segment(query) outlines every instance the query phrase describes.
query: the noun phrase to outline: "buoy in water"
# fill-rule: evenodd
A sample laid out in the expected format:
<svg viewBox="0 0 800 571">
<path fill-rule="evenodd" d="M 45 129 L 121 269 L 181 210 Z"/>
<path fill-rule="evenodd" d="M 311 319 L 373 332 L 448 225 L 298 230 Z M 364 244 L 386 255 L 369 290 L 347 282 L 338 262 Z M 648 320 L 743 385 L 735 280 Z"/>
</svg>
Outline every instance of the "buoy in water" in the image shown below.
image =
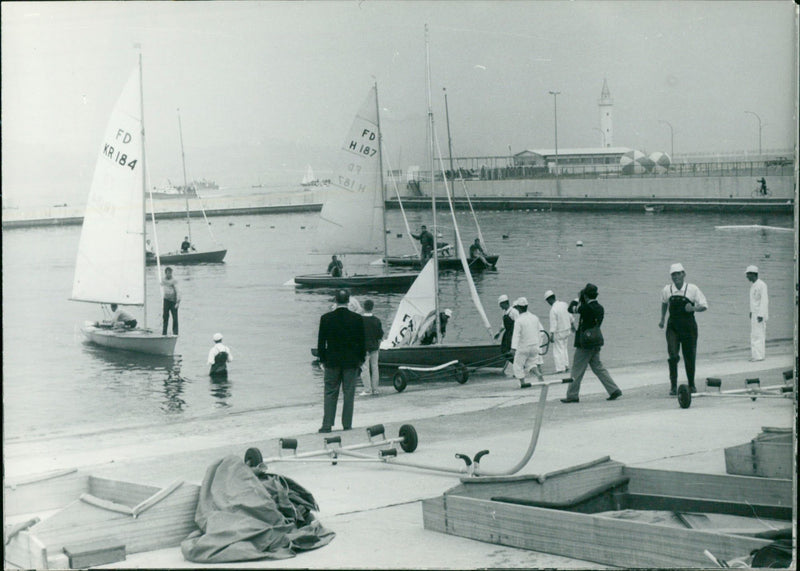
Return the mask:
<svg viewBox="0 0 800 571">
<path fill-rule="evenodd" d="M 766 253 L 765 256 L 765 258 L 770 258 L 770 253 Z"/>
<path fill-rule="evenodd" d="M 246 224 L 246 227 L 250 227 L 250 224 Z"/>
<path fill-rule="evenodd" d="M 397 233 L 396 236 L 398 238 L 402 238 L 402 233 Z"/>
<path fill-rule="evenodd" d="M 581 247 L 583 246 L 583 242 L 580 240 L 579 239 L 576 243 L 576 247 Z"/>
<path fill-rule="evenodd" d="M 502 237 L 504 239 L 508 239 L 509 237 L 509 235 L 507 234 L 503 234 Z"/>
<path fill-rule="evenodd" d="M 235 223 L 229 222 L 229 226 L 233 226 L 234 224 Z"/>
<path fill-rule="evenodd" d="M 276 227 L 273 225 L 271 225 L 270 228 L 273 229 Z"/>
<path fill-rule="evenodd" d="M 300 229 L 304 229 L 307 227 L 303 226 L 300 226 Z"/>
</svg>

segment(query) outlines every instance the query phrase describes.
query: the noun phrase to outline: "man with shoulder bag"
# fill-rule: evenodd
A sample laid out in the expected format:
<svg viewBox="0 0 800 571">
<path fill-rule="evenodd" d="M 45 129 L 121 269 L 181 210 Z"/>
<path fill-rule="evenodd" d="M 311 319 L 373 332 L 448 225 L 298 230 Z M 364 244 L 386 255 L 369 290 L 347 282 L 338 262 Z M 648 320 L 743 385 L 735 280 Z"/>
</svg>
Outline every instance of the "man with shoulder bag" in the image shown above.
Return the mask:
<svg viewBox="0 0 800 571">
<path fill-rule="evenodd" d="M 574 343 L 575 349 L 572 368 L 572 381 L 568 388 L 566 398 L 560 399 L 564 403 L 578 403 L 581 382 L 587 367 L 591 368 L 609 394 L 608 400 L 615 400 L 623 394 L 599 359 L 599 355 L 604 342 L 600 327 L 604 317 L 604 309 L 597 300 L 598 288 L 589 282 L 579 295 L 579 299 L 572 301 L 567 309 L 571 312 L 580 316 Z"/>
</svg>

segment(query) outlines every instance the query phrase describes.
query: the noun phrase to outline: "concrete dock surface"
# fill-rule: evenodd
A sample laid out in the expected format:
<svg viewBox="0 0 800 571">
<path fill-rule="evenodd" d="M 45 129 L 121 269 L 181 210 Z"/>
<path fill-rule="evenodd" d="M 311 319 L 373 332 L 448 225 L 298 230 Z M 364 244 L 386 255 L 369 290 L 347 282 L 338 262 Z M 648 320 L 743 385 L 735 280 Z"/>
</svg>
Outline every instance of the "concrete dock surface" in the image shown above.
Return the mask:
<svg viewBox="0 0 800 571">
<path fill-rule="evenodd" d="M 537 449 L 520 474 L 539 474 L 607 456 L 630 465 L 690 472 L 725 474 L 724 448 L 751 441 L 765 427 L 794 427 L 797 411 L 795 399 L 695 398 L 688 409 L 680 408 L 675 397 L 669 397 L 666 361 L 609 370 L 624 394 L 619 400 L 608 402 L 602 386 L 590 371 L 583 379 L 580 404 L 562 404 L 567 385 L 551 385 Z M 357 569 L 432 568 L 602 568 L 595 563 L 475 541 L 423 530 L 420 500 L 440 495 L 459 483 L 459 476 L 376 462 L 277 462 L 269 464 L 269 470 L 293 478 L 313 494 L 320 505 L 319 520 L 338 535 L 328 546 L 285 560 L 226 564 L 225 568 L 338 568 Z M 229 453 L 241 457 L 248 447 L 259 447 L 265 458 L 278 455 L 278 438 L 297 438 L 297 453 L 322 449 L 324 435 L 318 434 L 322 413 L 322 394 L 318 402 L 302 406 L 227 412 L 152 426 L 120 426 L 88 432 L 70 432 L 44 437 L 6 441 L 3 448 L 6 479 L 63 468 L 81 467 L 97 475 L 163 486 L 177 478 L 200 484 L 208 465 Z M 519 389 L 517 381 L 502 374 L 476 372 L 464 386 L 451 381 L 409 386 L 402 394 L 384 385 L 380 396 L 356 397 L 353 430 L 343 432 L 338 424 L 331 435 L 341 435 L 343 445 L 367 442 L 366 427 L 384 423 L 387 437 L 397 436 L 400 425 L 413 424 L 419 437 L 419 447 L 411 454 L 399 453 L 399 459 L 458 470 L 464 464 L 453 455 L 489 449 L 480 466 L 493 471 L 507 469 L 519 462 L 530 442 L 539 388 Z M 782 373 L 794 366 L 794 349 L 791 343 L 770 344 L 766 361 L 750 363 L 743 351 L 698 357 L 697 386 L 702 392 L 706 377 L 721 377 L 724 390 L 742 387 L 745 378 L 759 377 L 763 387 L 783 383 Z M 130 556 L 110 568 L 198 568 L 197 564 L 184 561 L 178 547 Z M 559 379 L 562 375 L 546 375 L 546 380 Z"/>
</svg>

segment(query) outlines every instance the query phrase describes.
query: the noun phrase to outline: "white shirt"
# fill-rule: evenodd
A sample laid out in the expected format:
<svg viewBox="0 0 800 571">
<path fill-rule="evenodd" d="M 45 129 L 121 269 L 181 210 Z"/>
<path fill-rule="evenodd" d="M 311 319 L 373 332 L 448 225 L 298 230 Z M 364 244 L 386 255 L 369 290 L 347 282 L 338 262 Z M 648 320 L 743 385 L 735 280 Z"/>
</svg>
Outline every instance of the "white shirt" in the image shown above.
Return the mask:
<svg viewBox="0 0 800 571">
<path fill-rule="evenodd" d="M 673 295 L 682 295 L 691 301 L 694 305 L 696 310 L 697 308 L 709 309 L 706 298 L 696 285 L 684 282 L 683 288 L 678 289 L 671 283 L 666 285 L 662 291 L 661 298 L 663 303 L 669 303 L 669 298 Z"/>
<path fill-rule="evenodd" d="M 228 361 L 233 361 L 232 353 L 229 348 L 220 342 L 216 342 L 212 347 L 209 352 L 208 357 L 208 364 L 212 366 L 215 362 L 215 358 L 218 353 L 222 352 L 226 352 L 228 355 Z"/>
<path fill-rule="evenodd" d="M 540 331 L 543 329 L 537 316 L 527 311 L 523 313 L 520 313 L 515 322 L 511 345 L 511 349 L 528 349 L 531 347 L 537 347 L 541 344 Z"/>
<path fill-rule="evenodd" d="M 750 311 L 753 317 L 761 317 L 766 321 L 768 318 L 768 289 L 766 283 L 760 279 L 758 279 L 751 284 L 750 293 Z"/>
<path fill-rule="evenodd" d="M 561 332 L 571 330 L 572 319 L 568 311 L 568 306 L 566 302 L 556 300 L 550 308 L 549 318 L 550 332 Z"/>
</svg>

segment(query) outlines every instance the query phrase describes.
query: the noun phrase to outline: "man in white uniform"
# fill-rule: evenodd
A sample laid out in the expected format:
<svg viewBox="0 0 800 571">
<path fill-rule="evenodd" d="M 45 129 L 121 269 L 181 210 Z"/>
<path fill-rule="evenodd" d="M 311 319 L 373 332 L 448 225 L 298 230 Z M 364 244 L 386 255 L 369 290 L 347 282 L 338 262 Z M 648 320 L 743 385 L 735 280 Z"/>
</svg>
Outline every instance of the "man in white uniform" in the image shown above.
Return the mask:
<svg viewBox="0 0 800 571">
<path fill-rule="evenodd" d="M 532 370 L 540 382 L 544 382 L 540 366 L 543 362 L 540 352 L 542 326 L 538 317 L 528 312 L 528 300 L 522 296 L 514 302 L 514 307 L 518 308 L 519 314 L 514 322 L 514 328 L 511 345 L 511 349 L 514 354 L 513 368 L 515 377 L 520 383 L 520 388 L 528 388 L 532 385 L 525 380 L 528 373 Z"/>
<path fill-rule="evenodd" d="M 766 283 L 758 277 L 759 270 L 757 266 L 751 265 L 746 268 L 746 277 L 752 284 L 750 289 L 751 353 L 751 361 L 761 361 L 765 359 L 766 323 L 768 319 L 768 289 Z"/>
<path fill-rule="evenodd" d="M 550 336 L 556 373 L 561 373 L 569 370 L 569 357 L 567 343 L 572 330 L 572 320 L 568 310 L 568 306 L 566 302 L 557 300 L 553 291 L 549 290 L 544 295 L 545 300 L 551 307 L 549 315 Z"/>
</svg>

